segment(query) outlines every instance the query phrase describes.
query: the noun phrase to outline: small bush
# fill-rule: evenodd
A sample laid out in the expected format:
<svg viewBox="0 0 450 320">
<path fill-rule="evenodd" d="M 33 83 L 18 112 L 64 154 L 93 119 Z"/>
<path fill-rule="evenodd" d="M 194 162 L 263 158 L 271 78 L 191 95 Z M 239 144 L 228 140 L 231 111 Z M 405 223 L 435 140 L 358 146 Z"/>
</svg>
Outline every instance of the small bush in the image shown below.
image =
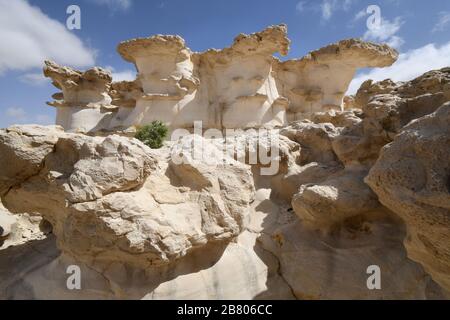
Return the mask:
<svg viewBox="0 0 450 320">
<path fill-rule="evenodd" d="M 167 137 L 168 129 L 166 125 L 160 121 L 153 121 L 152 123 L 139 128 L 134 137 L 141 141 L 148 146 L 153 149 L 158 149 L 162 147 L 164 139 Z"/>
</svg>

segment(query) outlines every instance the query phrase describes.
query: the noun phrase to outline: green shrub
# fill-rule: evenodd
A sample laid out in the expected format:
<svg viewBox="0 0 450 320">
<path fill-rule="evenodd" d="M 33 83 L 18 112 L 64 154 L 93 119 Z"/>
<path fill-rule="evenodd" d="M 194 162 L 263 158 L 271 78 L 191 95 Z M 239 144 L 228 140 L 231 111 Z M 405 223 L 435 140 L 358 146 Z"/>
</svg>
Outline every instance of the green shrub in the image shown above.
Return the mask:
<svg viewBox="0 0 450 320">
<path fill-rule="evenodd" d="M 135 137 L 151 148 L 158 149 L 162 147 L 164 139 L 166 138 L 168 132 L 168 128 L 163 122 L 159 121 L 153 121 L 151 124 L 138 128 L 137 133 L 136 131 Z"/>
</svg>

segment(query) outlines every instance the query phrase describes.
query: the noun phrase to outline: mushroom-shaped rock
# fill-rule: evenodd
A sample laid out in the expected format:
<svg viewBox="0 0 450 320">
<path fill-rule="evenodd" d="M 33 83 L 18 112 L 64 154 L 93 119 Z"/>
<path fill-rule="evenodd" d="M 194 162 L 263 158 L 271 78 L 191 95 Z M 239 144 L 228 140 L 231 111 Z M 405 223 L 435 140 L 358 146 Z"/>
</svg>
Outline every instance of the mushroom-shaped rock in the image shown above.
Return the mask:
<svg viewBox="0 0 450 320">
<path fill-rule="evenodd" d="M 118 128 L 144 125 L 156 120 L 162 121 L 173 130 L 180 128 L 193 129 L 195 121 L 202 121 L 203 128 L 232 129 L 281 127 L 294 120 L 310 119 L 315 112 L 326 112 L 332 110 L 341 110 L 344 96 L 357 69 L 367 67 L 383 67 L 391 65 L 398 58 L 398 52 L 386 45 L 380 45 L 356 39 L 344 40 L 312 52 L 301 59 L 280 62 L 273 54 L 287 55 L 290 44 L 287 34 L 287 25 L 281 24 L 268 27 L 261 31 L 250 34 L 239 34 L 230 46 L 223 49 L 211 49 L 204 52 L 192 52 L 181 37 L 174 35 L 155 35 L 150 37 L 133 39 L 119 43 L 117 50 L 122 57 L 136 66 L 138 73 L 136 81 L 111 85 L 110 75 L 98 68 L 82 72 L 48 62 L 44 73 L 54 79 L 54 84 L 63 91 L 64 95 L 55 95 L 56 102 L 51 104 L 59 107 L 73 106 L 73 110 L 58 110 L 57 123 L 71 131 L 112 131 Z M 357 103 L 347 99 L 346 104 L 348 109 Z"/>
<path fill-rule="evenodd" d="M 287 27 L 284 23 L 279 25 L 270 26 L 263 30 L 249 35 L 243 34 L 239 34 L 234 40 L 233 44 L 228 50 L 238 53 L 245 54 L 272 54 L 278 52 L 283 56 L 287 55 L 289 50 L 290 41 L 287 37 Z"/>
<path fill-rule="evenodd" d="M 283 95 L 291 101 L 289 110 L 291 119 L 309 118 L 312 113 L 332 109 L 340 110 L 343 99 L 350 83 L 354 76 L 357 69 L 368 67 L 386 67 L 391 65 L 398 59 L 398 52 L 386 45 L 381 45 L 356 39 L 343 40 L 312 52 L 298 60 L 290 60 L 278 63 L 276 67 L 278 84 Z"/>
<path fill-rule="evenodd" d="M 194 95 L 200 83 L 199 79 L 194 74 L 194 65 L 190 49 L 186 47 L 183 39 L 178 36 L 164 35 L 157 35 L 153 37 L 133 39 L 120 43 L 117 49 L 119 53 L 126 60 L 134 63 L 138 71 L 138 80 L 142 87 L 143 93 L 136 100 L 136 109 L 125 119 L 125 125 L 139 125 L 149 123 L 155 120 L 163 121 L 170 126 L 183 126 L 194 125 L 186 115 L 181 115 L 183 107 L 187 105 L 196 105 L 199 112 L 191 111 L 198 120 L 203 119 L 200 113 L 201 101 Z M 180 124 L 173 124 L 180 118 Z"/>
<path fill-rule="evenodd" d="M 45 76 L 51 78 L 54 84 L 57 88 L 62 90 L 64 101 L 62 102 L 49 103 L 50 105 L 57 106 L 88 106 L 92 104 L 101 104 L 108 105 L 111 103 L 111 99 L 108 94 L 112 80 L 111 74 L 107 71 L 101 68 L 95 67 L 84 72 L 79 71 L 65 66 L 61 66 L 51 61 L 45 61 L 45 66 L 43 70 Z"/>
<path fill-rule="evenodd" d="M 60 93 L 53 96 L 57 98 L 63 98 L 47 104 L 57 108 L 57 115 L 56 124 L 60 125 L 69 131 L 78 131 L 87 132 L 93 130 L 98 130 L 108 126 L 109 119 L 116 108 L 111 105 L 112 100 L 109 94 L 112 78 L 110 73 L 103 69 L 96 67 L 83 72 L 68 67 L 60 66 L 51 61 L 45 61 L 44 75 L 52 79 L 55 86 L 62 91 L 62 97 Z"/>
<path fill-rule="evenodd" d="M 193 76 L 193 64 L 191 60 L 191 53 L 190 49 L 186 47 L 183 39 L 179 36 L 165 35 L 157 35 L 146 38 L 139 38 L 126 41 L 120 43 L 117 49 L 120 55 L 126 60 L 135 64 L 139 73 L 138 77 L 142 84 L 143 90 L 148 99 L 161 99 L 165 97 L 168 99 L 180 99 L 197 88 L 198 84 L 198 79 Z"/>
<path fill-rule="evenodd" d="M 273 72 L 273 66 L 276 60 L 273 56 L 277 52 L 284 56 L 288 53 L 290 41 L 287 37 L 287 25 L 278 25 L 269 27 L 262 31 L 248 35 L 242 34 L 238 35 L 230 47 L 220 50 L 212 49 L 198 55 L 200 63 L 205 66 L 206 72 L 211 75 L 214 85 L 208 90 L 215 94 L 215 99 L 211 99 L 210 107 L 220 118 L 220 126 L 226 128 L 271 127 L 280 126 L 286 123 L 286 111 L 289 101 L 282 96 L 277 88 Z"/>
</svg>

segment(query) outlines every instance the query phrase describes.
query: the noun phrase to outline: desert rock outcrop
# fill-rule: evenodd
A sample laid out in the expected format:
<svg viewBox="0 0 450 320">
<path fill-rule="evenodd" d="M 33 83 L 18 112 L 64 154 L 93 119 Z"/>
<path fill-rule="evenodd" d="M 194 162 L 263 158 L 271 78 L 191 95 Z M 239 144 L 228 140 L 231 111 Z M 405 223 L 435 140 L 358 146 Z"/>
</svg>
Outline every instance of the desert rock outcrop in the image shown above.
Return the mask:
<svg viewBox="0 0 450 320">
<path fill-rule="evenodd" d="M 403 129 L 393 142 L 383 148 L 380 158 L 372 168 L 366 180 L 369 185 L 377 194 L 382 203 L 403 218 L 407 226 L 408 234 L 405 243 L 410 258 L 422 264 L 435 280 L 448 290 L 450 290 L 450 165 L 450 103 L 446 103 L 435 112 L 412 122 Z"/>
<path fill-rule="evenodd" d="M 155 35 L 151 37 L 133 39 L 120 43 L 117 50 L 124 59 L 134 64 L 138 72 L 137 79 L 131 82 L 111 83 L 111 75 L 98 67 L 82 72 L 59 66 L 52 62 L 47 62 L 43 73 L 52 79 L 56 87 L 62 90 L 62 94 L 57 94 L 58 101 L 50 104 L 58 108 L 57 123 L 69 131 L 86 132 L 110 131 L 122 127 L 138 126 L 157 120 L 163 121 L 172 128 L 192 128 L 195 121 L 202 121 L 204 128 L 238 128 L 281 127 L 294 120 L 309 119 L 316 111 L 341 110 L 345 93 L 357 69 L 368 67 L 385 67 L 394 63 L 399 54 L 390 47 L 354 39 L 344 40 L 312 52 L 301 59 L 282 61 L 274 57 L 275 52 L 285 57 L 289 50 L 290 41 L 287 37 L 287 25 L 275 25 L 250 35 L 240 34 L 234 40 L 231 46 L 220 50 L 212 49 L 202 52 L 193 52 L 186 45 L 184 40 L 178 36 Z"/>
<path fill-rule="evenodd" d="M 92 137 L 63 133 L 56 128 L 24 127 L 23 132 L 46 132 L 49 137 L 57 137 L 38 163 L 20 156 L 29 150 L 26 144 L 15 143 L 15 151 L 25 172 L 30 172 L 26 180 L 11 186 L 4 198 L 6 204 L 12 212 L 40 212 L 52 225 L 60 248 L 80 258 L 94 258 L 100 261 L 120 260 L 144 266 L 167 262 L 183 256 L 192 248 L 200 247 L 211 241 L 230 241 L 242 231 L 253 191 L 249 169 L 237 162 L 226 165 L 207 164 L 197 161 L 184 161 L 182 165 L 167 160 L 169 154 L 153 151 L 138 141 L 118 136 Z M 203 141 L 204 146 L 208 147 L 207 142 Z M 40 169 L 32 171 L 35 166 Z M 42 151 L 37 147 L 35 152 Z"/>
<path fill-rule="evenodd" d="M 278 25 L 250 35 L 239 35 L 228 49 L 192 52 L 180 37 L 160 35 L 122 42 L 118 49 L 123 58 L 135 64 L 139 75 L 135 81 L 113 83 L 108 72 L 97 68 L 82 72 L 47 62 L 45 72 L 63 92 L 55 95 L 59 126 L 22 125 L 0 130 L 0 298 L 134 299 L 450 299 L 449 179 L 450 141 L 450 68 L 435 70 L 406 83 L 366 81 L 354 97 L 343 96 L 357 68 L 389 66 L 397 59 L 397 52 L 387 46 L 346 39 L 313 52 L 301 59 L 281 62 L 272 54 L 286 55 L 289 48 L 286 25 Z M 165 142 L 161 149 L 152 149 L 124 133 L 127 129 L 161 119 L 173 129 L 185 129 L 184 134 Z M 66 290 L 67 266 L 80 266 L 83 290 Z M 368 290 L 368 267 L 377 265 L 381 271 L 381 290 Z M 194 121 L 202 121 L 203 129 L 216 128 L 213 136 L 191 130 Z M 223 129 L 236 129 L 231 136 L 222 137 Z"/>
</svg>

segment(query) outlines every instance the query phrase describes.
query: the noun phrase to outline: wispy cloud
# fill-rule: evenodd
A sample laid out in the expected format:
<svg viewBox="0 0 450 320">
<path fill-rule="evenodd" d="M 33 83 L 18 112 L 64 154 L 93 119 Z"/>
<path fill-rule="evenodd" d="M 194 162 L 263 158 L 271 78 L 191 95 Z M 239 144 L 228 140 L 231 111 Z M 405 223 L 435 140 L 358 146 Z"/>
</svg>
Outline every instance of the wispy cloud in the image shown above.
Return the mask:
<svg viewBox="0 0 450 320">
<path fill-rule="evenodd" d="M 14 106 L 16 107 L 10 107 L 5 110 L 2 116 L 2 120 L 9 124 L 23 124 L 30 123 L 34 124 L 47 125 L 54 124 L 54 118 L 46 114 L 31 114 L 24 109 L 25 108 Z"/>
<path fill-rule="evenodd" d="M 132 81 L 136 79 L 136 72 L 135 72 L 131 70 L 116 71 L 114 67 L 110 66 L 106 66 L 105 69 L 109 71 L 112 75 L 112 76 L 114 82 L 125 81 Z"/>
<path fill-rule="evenodd" d="M 108 7 L 111 11 L 115 12 L 116 11 L 127 11 L 132 5 L 132 0 L 88 0 L 91 2 L 98 5 L 102 5 Z"/>
<path fill-rule="evenodd" d="M 342 10 L 345 11 L 349 11 L 352 5 L 354 4 L 356 0 L 319 0 L 321 1 L 315 0 L 314 1 L 308 0 L 304 0 L 297 2 L 296 7 L 297 12 L 311 11 L 320 12 L 323 21 L 327 21 L 334 15 L 336 11 Z"/>
<path fill-rule="evenodd" d="M 449 42 L 441 46 L 437 46 L 432 43 L 416 49 L 400 54 L 398 61 L 392 67 L 371 70 L 370 72 L 359 75 L 353 80 L 349 87 L 348 94 L 354 94 L 365 80 L 371 79 L 378 81 L 384 80 L 389 78 L 395 81 L 405 81 L 413 79 L 428 71 L 445 67 L 450 66 L 450 42 Z"/>
<path fill-rule="evenodd" d="M 334 3 L 335 5 L 335 1 L 329 0 L 325 0 L 321 5 L 322 14 L 322 18 L 326 20 L 330 19 L 335 9 Z"/>
<path fill-rule="evenodd" d="M 305 11 L 307 2 L 305 1 L 299 1 L 296 5 L 296 10 L 297 12 L 301 12 Z"/>
<path fill-rule="evenodd" d="M 366 9 L 364 9 L 356 13 L 353 19 L 354 22 L 358 21 L 367 16 L 368 14 Z"/>
<path fill-rule="evenodd" d="M 32 86 L 42 86 L 50 82 L 47 77 L 46 79 L 42 73 L 27 73 L 20 76 L 19 75 L 19 80 L 22 82 Z"/>
<path fill-rule="evenodd" d="M 27 114 L 23 108 L 17 107 L 11 107 L 7 109 L 6 108 L 5 115 L 8 117 L 12 120 L 18 121 L 22 121 L 26 120 L 27 116 Z"/>
<path fill-rule="evenodd" d="M 444 31 L 450 24 L 450 12 L 446 11 L 444 11 L 439 13 L 439 18 L 437 22 L 432 30 L 433 34 L 435 32 Z"/>
<path fill-rule="evenodd" d="M 323 0 L 320 6 L 322 14 L 322 19 L 326 21 L 330 19 L 337 10 L 341 10 L 348 11 L 354 2 L 354 0 Z"/>
<path fill-rule="evenodd" d="M 380 42 L 384 42 L 391 46 L 396 48 L 400 48 L 404 43 L 404 39 L 396 35 L 400 30 L 404 22 L 403 17 L 397 17 L 392 21 L 382 18 L 378 27 L 373 27 L 366 31 L 363 37 L 364 40 Z"/>
<path fill-rule="evenodd" d="M 112 75 L 113 81 L 117 82 L 122 81 L 132 81 L 136 79 L 136 73 L 132 71 L 128 70 L 126 71 L 116 72 L 112 73 Z"/>
<path fill-rule="evenodd" d="M 94 51 L 85 46 L 79 38 L 67 30 L 63 24 L 56 20 L 52 19 L 43 13 L 39 8 L 31 6 L 27 1 L 21 0 L 10 1 L 8 0 L 0 0 L 0 41 L 3 45 L 0 51 L 0 75 L 8 70 L 27 70 L 42 66 L 45 59 L 52 59 L 64 64 L 80 67 L 93 65 L 95 61 Z"/>
</svg>

